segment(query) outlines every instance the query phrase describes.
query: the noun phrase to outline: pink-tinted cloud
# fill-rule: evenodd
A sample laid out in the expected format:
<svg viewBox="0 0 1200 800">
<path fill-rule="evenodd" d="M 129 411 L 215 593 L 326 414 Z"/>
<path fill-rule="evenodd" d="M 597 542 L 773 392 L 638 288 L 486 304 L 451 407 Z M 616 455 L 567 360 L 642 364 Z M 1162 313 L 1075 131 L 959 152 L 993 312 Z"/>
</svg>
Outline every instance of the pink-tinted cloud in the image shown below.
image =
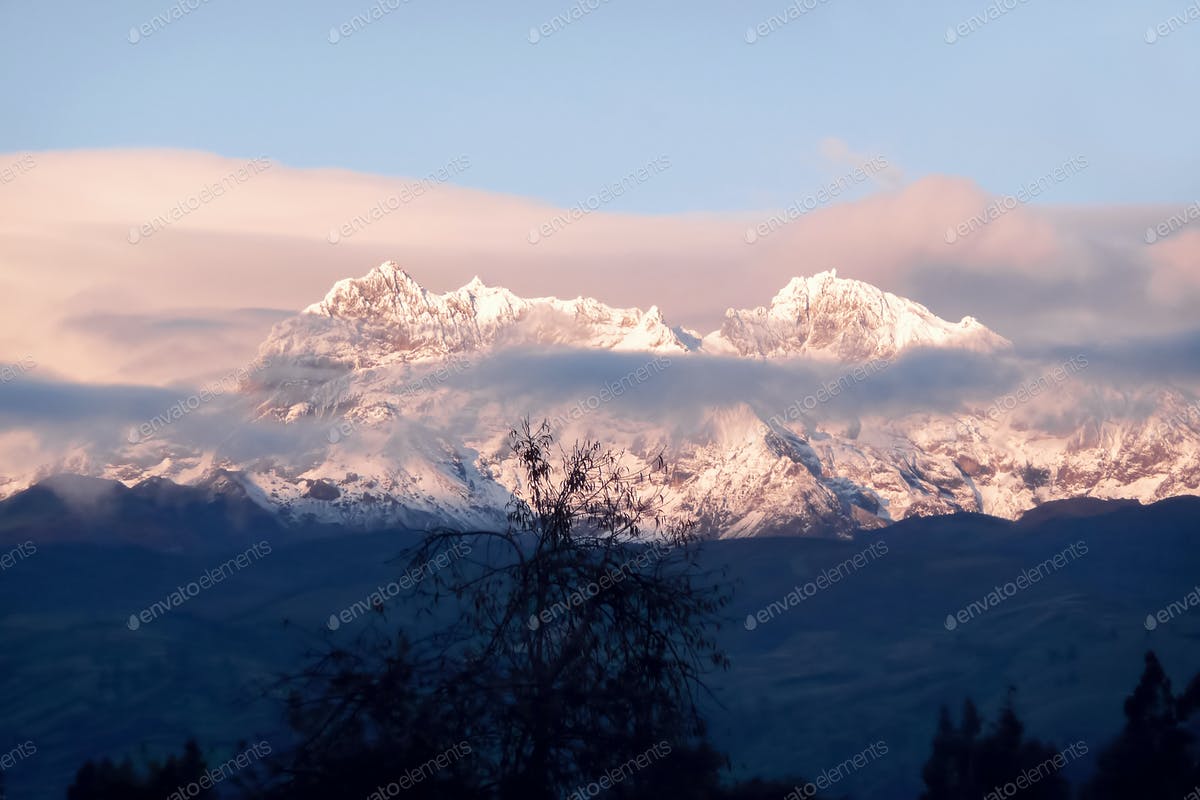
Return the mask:
<svg viewBox="0 0 1200 800">
<path fill-rule="evenodd" d="M 1200 228 L 1181 231 L 1165 240 L 1155 242 L 1150 248 L 1153 268 L 1150 289 L 1154 299 L 1166 305 L 1193 305 L 1200 294 Z"/>
<path fill-rule="evenodd" d="M 1018 342 L 1028 322 L 1064 338 L 1114 332 L 1115 309 L 1130 332 L 1152 319 L 1157 325 L 1183 327 L 1187 316 L 1176 307 L 1181 290 L 1194 291 L 1199 235 L 1185 231 L 1150 248 L 1139 240 L 1147 224 L 1163 214 L 1158 209 L 1060 209 L 1018 205 L 949 245 L 946 231 L 982 214 L 996 199 L 962 178 L 934 177 L 899 186 L 896 172 L 864 198 L 819 205 L 749 246 L 744 232 L 778 210 L 731 215 L 640 216 L 616 213 L 604 202 L 582 214 L 517 197 L 460 188 L 453 181 L 471 182 L 469 156 L 447 153 L 448 180 L 400 179 L 271 163 L 192 152 L 119 150 L 33 153 L 30 167 L 0 187 L 0 292 L 12 300 L 0 328 L 0 353 L 35 356 L 47 375 L 80 380 L 163 384 L 212 376 L 250 361 L 273 316 L 238 315 L 241 309 L 298 309 L 316 300 L 339 278 L 362 274 L 384 259 L 398 260 L 431 291 L 459 286 L 475 275 L 524 295 L 595 296 L 614 305 L 660 305 L 670 322 L 706 331 L 718 326 L 724 308 L 763 305 L 790 277 L 832 268 L 926 303 L 945 316 L 971 313 Z M 1060 315 L 1073 321 L 1067 329 L 1051 331 L 1049 310 L 996 300 L 1001 283 L 1022 291 L 1055 285 Z M 944 274 L 962 278 L 953 300 L 937 295 Z M 847 147 L 833 141 L 825 154 L 847 162 L 857 156 Z M 1114 285 L 1114 274 L 1122 283 L 1107 294 L 1093 287 L 1082 299 L 1068 286 Z M 555 234 L 531 244 L 530 231 L 556 224 Z M 172 320 L 202 320 L 212 325 L 173 325 Z M 798 201 L 820 187 L 801 187 Z M 21 153 L 0 157 L 13 164 Z"/>
</svg>

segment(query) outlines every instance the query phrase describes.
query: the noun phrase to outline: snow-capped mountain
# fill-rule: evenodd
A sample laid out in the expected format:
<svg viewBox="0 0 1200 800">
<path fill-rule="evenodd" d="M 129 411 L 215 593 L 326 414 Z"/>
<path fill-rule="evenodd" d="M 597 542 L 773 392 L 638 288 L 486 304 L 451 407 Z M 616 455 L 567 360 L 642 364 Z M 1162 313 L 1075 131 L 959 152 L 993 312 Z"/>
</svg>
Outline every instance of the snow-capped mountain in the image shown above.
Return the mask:
<svg viewBox="0 0 1200 800">
<path fill-rule="evenodd" d="M 558 345 L 601 348 L 621 351 L 684 352 L 687 348 L 666 324 L 656 306 L 647 311 L 613 308 L 593 299 L 521 298 L 504 288 L 486 286 L 477 278 L 459 289 L 439 295 L 427 291 L 394 262 L 386 262 L 361 278 L 338 281 L 323 300 L 277 326 L 261 351 L 265 357 L 319 365 L 337 365 L 361 368 L 438 358 L 505 345 Z"/>
<path fill-rule="evenodd" d="M 1107 387 L 1087 373 L 1084 356 L 1056 367 L 1021 361 L 1007 340 L 970 318 L 951 324 L 917 303 L 829 272 L 793 280 L 764 308 L 728 311 L 722 329 L 702 337 L 668 325 L 659 310 L 618 309 L 592 299 L 523 298 L 477 280 L 447 294 L 430 293 L 393 262 L 357 278 L 337 282 L 325 298 L 275 327 L 259 352 L 270 367 L 254 374 L 223 413 L 229 416 L 225 438 L 195 437 L 186 418 L 153 437 L 112 449 L 78 449 L 68 459 L 8 483 L 8 493 L 54 471 L 73 471 L 135 483 L 152 477 L 202 485 L 218 475 L 249 499 L 287 519 L 318 519 L 365 525 L 448 523 L 481 528 L 504 524 L 504 504 L 521 478 L 506 445 L 508 430 L 524 416 L 552 419 L 559 439 L 594 438 L 622 451 L 630 466 L 650 464 L 661 452 L 669 465 L 664 494 L 669 514 L 698 519 L 712 535 L 847 535 L 915 515 L 979 511 L 1012 518 L 1046 500 L 1080 496 L 1157 500 L 1200 488 L 1200 404 L 1178 387 Z M 915 374 L 927 381 L 929 355 L 942 359 L 983 359 L 986 370 L 1039 375 L 1018 385 L 949 399 L 935 393 L 927 407 L 887 403 Z M 271 431 L 257 446 L 258 425 Z"/>
<path fill-rule="evenodd" d="M 838 277 L 835 270 L 791 280 L 772 300 L 769 306 L 745 310 L 729 309 L 721 329 L 701 338 L 668 326 L 656 305 L 647 310 L 613 308 L 592 298 L 521 298 L 502 287 L 487 287 L 478 277 L 459 289 L 439 295 L 427 291 L 395 262 L 386 262 L 360 278 L 338 281 L 323 300 L 277 326 L 260 352 L 264 357 L 289 359 L 312 364 L 344 364 L 358 368 L 437 358 L 499 346 L 534 345 L 661 353 L 705 352 L 767 358 L 820 356 L 848 362 L 893 357 L 912 347 L 952 347 L 991 352 L 1011 345 L 970 316 L 955 324 L 940 318 L 921 305 L 862 282 Z"/>
<path fill-rule="evenodd" d="M 891 358 L 911 347 L 958 347 L 989 352 L 1011 344 L 969 316 L 955 324 L 939 318 L 922 305 L 859 281 L 838 278 L 835 269 L 806 278 L 793 278 L 772 300 L 769 306 L 746 310 L 727 310 L 722 328 L 702 340 L 705 349 L 744 356 L 785 357 L 804 355 L 828 355 L 843 361 L 864 361 L 874 358 Z"/>
</svg>

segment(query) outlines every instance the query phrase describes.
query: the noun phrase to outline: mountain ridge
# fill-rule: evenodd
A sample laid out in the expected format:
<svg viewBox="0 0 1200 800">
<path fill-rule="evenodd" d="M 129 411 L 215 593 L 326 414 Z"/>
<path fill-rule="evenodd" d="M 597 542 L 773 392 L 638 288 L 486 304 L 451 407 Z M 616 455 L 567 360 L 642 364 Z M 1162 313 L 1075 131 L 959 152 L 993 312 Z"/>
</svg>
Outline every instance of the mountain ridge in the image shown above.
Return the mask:
<svg viewBox="0 0 1200 800">
<path fill-rule="evenodd" d="M 959 347 L 987 352 L 1011 347 L 1011 343 L 969 316 L 956 324 L 939 318 L 923 306 L 860 281 L 837 277 L 836 270 L 791 279 L 766 308 L 728 309 L 724 326 L 704 336 L 677 325 L 668 325 L 657 304 L 646 309 L 613 307 L 593 298 L 520 297 L 502 287 L 489 287 L 477 276 L 462 287 L 438 295 L 426 289 L 396 262 L 388 261 L 360 277 L 338 280 L 323 299 L 278 325 L 260 351 L 264 357 L 299 355 L 348 358 L 344 349 L 355 348 L 356 366 L 437 358 L 511 343 L 577 346 L 593 349 L 683 354 L 698 352 L 761 358 L 816 356 L 845 361 L 891 358 L 913 347 Z"/>
<path fill-rule="evenodd" d="M 521 479 L 506 433 L 523 418 L 554 420 L 559 441 L 595 440 L 620 452 L 630 469 L 644 469 L 665 455 L 664 515 L 697 520 L 710 536 L 743 537 L 779 534 L 848 537 L 911 517 L 980 511 L 1013 520 L 1038 505 L 1071 498 L 1158 500 L 1200 488 L 1200 430 L 1187 419 L 1172 423 L 1189 398 L 1174 387 L 1108 386 L 1080 360 L 1071 371 L 1022 360 L 1008 341 L 971 318 L 948 323 L 917 303 L 829 272 L 790 280 L 766 307 L 728 312 L 726 327 L 705 337 L 666 322 L 658 308 L 621 310 L 592 299 L 523 298 L 477 279 L 441 295 L 427 290 L 393 261 L 336 283 L 323 298 L 275 327 L 259 349 L 266 368 L 241 386 L 236 398 L 196 412 L 196 418 L 224 414 L 215 427 L 231 431 L 214 439 L 192 435 L 187 414 L 149 440 L 76 449 L 70 457 L 10 480 L 7 495 L 54 472 L 80 472 L 136 484 L 155 477 L 193 485 L 231 481 L 254 503 L 286 521 L 419 529 L 438 523 L 483 530 L 504 524 L 504 506 Z M 904 388 L 941 376 L 906 407 L 890 399 Z M 955 371 L 973 362 L 975 373 L 1001 373 L 980 390 Z M 240 441 L 244 425 L 264 426 L 263 446 Z M 1043 376 L 1003 393 L 1026 370 Z"/>
</svg>

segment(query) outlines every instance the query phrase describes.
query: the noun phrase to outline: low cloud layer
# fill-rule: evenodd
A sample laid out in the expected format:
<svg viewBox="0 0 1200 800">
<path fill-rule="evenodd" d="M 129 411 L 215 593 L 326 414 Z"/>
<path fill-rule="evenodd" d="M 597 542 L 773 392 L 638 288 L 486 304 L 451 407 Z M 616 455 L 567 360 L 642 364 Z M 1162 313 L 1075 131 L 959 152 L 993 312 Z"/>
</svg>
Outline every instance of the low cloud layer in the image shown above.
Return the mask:
<svg viewBox="0 0 1200 800">
<path fill-rule="evenodd" d="M 739 408 L 762 420 L 776 419 L 818 435 L 817 430 L 856 430 L 863 419 L 888 420 L 916 414 L 980 416 L 1023 387 L 1040 385 L 1041 400 L 1004 409 L 1013 421 L 1064 435 L 1089 422 L 1112 418 L 1141 419 L 1153 411 L 1158 388 L 1179 388 L 1187 399 L 1200 383 L 1200 333 L 1128 340 L 1112 347 L 1078 346 L 1027 347 L 996 355 L 956 350 L 916 349 L 890 361 L 877 361 L 855 367 L 807 360 L 771 361 L 691 354 L 662 355 L 562 349 L 509 349 L 477 354 L 440 370 L 428 364 L 392 374 L 396 393 L 369 401 L 402 404 L 396 423 L 378 433 L 394 443 L 445 435 L 447 443 L 460 443 L 464 435 L 494 439 L 523 417 L 554 420 L 556 431 L 569 435 L 612 435 L 611 426 L 648 420 L 671 441 L 681 442 L 728 435 L 720 429 L 720 412 Z M 255 422 L 272 387 L 307 386 L 297 397 L 307 397 L 315 385 L 329 380 L 340 386 L 341 398 L 353 404 L 361 387 L 343 385 L 342 371 L 275 364 L 253 365 L 197 388 L 100 385 L 43 378 L 34 371 L 17 374 L 0 390 L 0 474 L 29 475 L 33 466 L 97 474 L 113 463 L 158 462 L 210 452 L 217 462 L 201 459 L 200 464 L 278 461 L 301 469 L 341 439 L 369 451 L 381 441 L 354 422 L 343 436 L 331 435 L 344 423 L 331 404 L 321 412 L 284 425 L 268 414 Z M 236 391 L 244 379 L 258 387 L 251 393 Z"/>
</svg>

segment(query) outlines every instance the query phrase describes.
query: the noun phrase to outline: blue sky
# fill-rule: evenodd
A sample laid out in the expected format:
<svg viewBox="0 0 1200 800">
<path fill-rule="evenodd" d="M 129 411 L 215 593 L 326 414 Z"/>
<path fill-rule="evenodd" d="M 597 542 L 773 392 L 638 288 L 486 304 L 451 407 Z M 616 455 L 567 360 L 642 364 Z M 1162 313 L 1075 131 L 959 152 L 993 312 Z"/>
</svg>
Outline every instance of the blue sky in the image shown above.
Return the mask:
<svg viewBox="0 0 1200 800">
<path fill-rule="evenodd" d="M 456 183 L 569 206 L 663 154 L 673 167 L 615 202 L 612 209 L 646 214 L 780 207 L 844 170 L 821 157 L 821 142 L 833 137 L 864 156 L 885 155 L 910 180 L 935 173 L 969 177 L 993 193 L 1011 192 L 1075 155 L 1084 154 L 1093 167 L 1050 191 L 1038 202 L 1076 204 L 1187 203 L 1200 196 L 1200 158 L 1196 151 L 1195 76 L 1200 73 L 1200 20 L 1193 20 L 1148 45 L 1145 31 L 1189 10 L 1181 0 L 1070 2 L 1003 0 L 1015 7 L 948 45 L 945 31 L 986 13 L 989 2 L 925 2 L 913 5 L 805 0 L 813 9 L 747 44 L 746 31 L 787 12 L 791 0 L 671 3 L 610 0 L 531 45 L 529 31 L 568 13 L 578 0 L 537 0 L 515 4 L 409 0 L 332 45 L 328 31 L 369 12 L 375 3 L 185 1 L 198 7 L 131 45 L 128 31 L 169 13 L 175 2 L 1 3 L 6 42 L 0 53 L 0 87 L 8 114 L 0 130 L 0 151 L 162 146 L 237 156 L 266 155 L 292 167 L 328 166 L 384 175 L 424 175 L 465 153 L 473 165 Z"/>
</svg>

